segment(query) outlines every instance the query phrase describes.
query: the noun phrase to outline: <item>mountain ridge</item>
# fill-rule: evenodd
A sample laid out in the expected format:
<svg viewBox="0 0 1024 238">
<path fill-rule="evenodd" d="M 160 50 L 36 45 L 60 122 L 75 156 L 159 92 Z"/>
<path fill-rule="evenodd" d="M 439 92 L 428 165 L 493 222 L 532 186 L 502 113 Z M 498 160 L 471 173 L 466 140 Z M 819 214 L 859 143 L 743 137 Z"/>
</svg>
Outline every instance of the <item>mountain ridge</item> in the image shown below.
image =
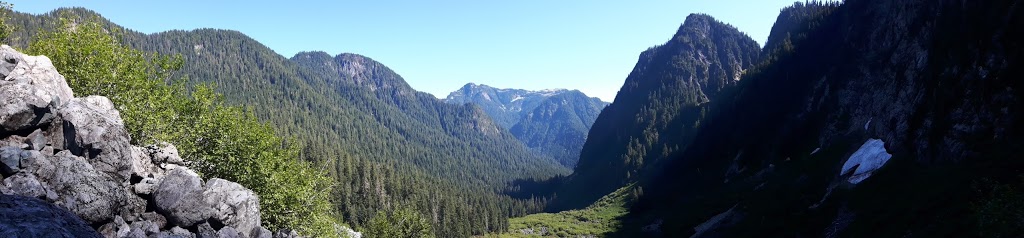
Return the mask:
<svg viewBox="0 0 1024 238">
<path fill-rule="evenodd" d="M 608 104 L 595 97 L 590 97 L 577 90 L 559 89 L 533 90 L 497 88 L 482 84 L 468 83 L 459 89 L 449 94 L 443 101 L 450 104 L 464 104 L 477 106 L 497 121 L 501 127 L 509 132 L 534 151 L 542 155 L 551 157 L 567 168 L 573 168 L 579 158 L 579 152 L 598 113 Z"/>
<path fill-rule="evenodd" d="M 483 84 L 478 84 L 470 82 L 450 93 L 442 100 L 446 102 L 455 104 L 468 103 L 472 102 L 484 106 L 485 110 L 491 107 L 497 108 L 503 111 L 520 112 L 534 108 L 539 102 L 549 97 L 573 91 L 583 94 L 578 90 L 573 90 L 561 88 L 550 89 L 532 90 L 508 88 L 498 88 Z M 511 128 L 519 118 L 515 117 L 501 116 L 494 116 L 504 128 Z M 494 102 L 497 106 L 489 106 L 487 102 Z M 600 100 L 600 99 L 588 96 L 587 98 Z M 489 114 L 503 114 L 496 112 Z M 600 102 L 607 104 L 607 102 Z"/>
<path fill-rule="evenodd" d="M 597 118 L 583 147 L 577 168 L 566 180 L 549 210 L 561 210 L 581 208 L 627 184 L 652 176 L 666 160 L 667 155 L 686 148 L 705 114 L 709 104 L 724 89 L 735 85 L 740 74 L 746 69 L 752 66 L 759 57 L 760 46 L 754 40 L 734 27 L 705 14 L 690 14 L 669 41 L 664 44 L 650 48 L 641 53 L 637 63 L 625 81 L 616 98 Z"/>
</svg>

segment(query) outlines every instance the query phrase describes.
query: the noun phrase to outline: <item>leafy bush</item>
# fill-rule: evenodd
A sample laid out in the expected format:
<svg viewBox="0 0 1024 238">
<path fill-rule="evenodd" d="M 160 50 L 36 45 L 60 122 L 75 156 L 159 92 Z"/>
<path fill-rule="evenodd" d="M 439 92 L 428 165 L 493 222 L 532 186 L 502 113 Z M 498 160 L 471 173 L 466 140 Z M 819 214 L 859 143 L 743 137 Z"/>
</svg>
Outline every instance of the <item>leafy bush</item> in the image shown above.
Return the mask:
<svg viewBox="0 0 1024 238">
<path fill-rule="evenodd" d="M 431 238 L 435 236 L 430 222 L 414 210 L 409 208 L 401 208 L 389 213 L 382 211 L 378 212 L 376 216 L 372 219 L 367 226 L 366 235 L 369 237 L 396 237 L 419 238 Z"/>
<path fill-rule="evenodd" d="M 217 177 L 235 181 L 251 189 L 259 195 L 264 225 L 271 229 L 292 228 L 308 235 L 333 236 L 335 218 L 329 198 L 332 180 L 309 163 L 298 160 L 298 149 L 274 134 L 270 126 L 257 120 L 249 110 L 226 105 L 221 96 L 213 91 L 212 86 L 202 85 L 186 89 L 183 79 L 172 80 L 170 74 L 184 65 L 181 58 L 142 52 L 122 45 L 116 36 L 118 31 L 106 29 L 96 20 L 74 21 L 65 16 L 55 31 L 47 32 L 29 46 L 27 53 L 49 56 L 77 95 L 101 95 L 110 98 L 118 108 L 132 137 L 133 143 L 146 144 L 162 141 L 173 143 L 178 147 L 190 166 L 208 178 Z"/>
</svg>

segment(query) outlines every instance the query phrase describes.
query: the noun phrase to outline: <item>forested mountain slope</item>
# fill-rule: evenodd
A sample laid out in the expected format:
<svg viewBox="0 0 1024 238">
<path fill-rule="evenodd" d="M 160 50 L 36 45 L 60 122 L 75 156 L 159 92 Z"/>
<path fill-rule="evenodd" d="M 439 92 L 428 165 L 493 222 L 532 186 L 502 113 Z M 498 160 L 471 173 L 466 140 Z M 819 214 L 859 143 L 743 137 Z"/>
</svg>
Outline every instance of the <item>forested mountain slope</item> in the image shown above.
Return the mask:
<svg viewBox="0 0 1024 238">
<path fill-rule="evenodd" d="M 614 221 L 623 225 L 607 236 L 645 237 L 1016 237 L 1024 227 L 1019 215 L 1024 189 L 1020 173 L 1024 164 L 1019 158 L 1022 143 L 1020 78 L 1024 75 L 1024 27 L 1024 8 L 1012 1 L 851 0 L 840 3 L 798 3 L 782 10 L 765 47 L 734 84 L 722 87 L 702 105 L 687 134 L 675 130 L 611 129 L 601 126 L 608 113 L 630 99 L 649 104 L 662 102 L 685 103 L 691 100 L 629 94 L 633 73 L 614 103 L 601 115 L 592 130 L 577 170 L 557 193 L 555 210 L 579 206 L 594 198 L 566 199 L 572 191 L 591 191 L 597 181 L 610 188 L 631 177 L 635 182 L 628 214 Z M 688 139 L 677 148 L 656 150 L 660 166 L 621 177 L 581 176 L 589 173 L 605 175 L 624 169 L 618 162 L 652 154 L 651 145 L 640 139 L 601 145 L 634 149 L 597 157 L 586 152 L 615 133 L 650 133 L 652 138 L 667 134 Z M 646 62 L 671 65 L 686 65 L 676 56 Z M 562 225 L 558 222 L 529 224 L 529 231 Z M 675 94 L 705 89 L 703 85 L 672 89 Z M 649 68 L 642 57 L 634 74 Z M 657 128 L 658 120 L 648 120 L 640 125 Z M 587 214 L 590 209 L 560 214 Z M 689 54 L 702 55 L 698 49 Z"/>
<path fill-rule="evenodd" d="M 410 206 L 433 222 L 438 235 L 446 237 L 478 234 L 507 226 L 507 217 L 537 210 L 543 203 L 537 200 L 515 200 L 497 193 L 506 182 L 516 179 L 549 177 L 567 171 L 552 160 L 537 156 L 505 130 L 501 129 L 477 107 L 447 104 L 431 96 L 411 89 L 400 76 L 381 64 L 365 57 L 349 54 L 332 57 L 323 53 L 301 53 L 290 59 L 279 55 L 260 43 L 236 31 L 206 29 L 142 34 L 121 28 L 99 17 L 122 36 L 123 42 L 142 50 L 182 56 L 185 62 L 183 69 L 175 74 L 189 77 L 189 83 L 214 83 L 229 103 L 247 106 L 258 116 L 293 138 L 288 142 L 303 145 L 303 157 L 309 160 L 325 162 L 334 168 L 328 168 L 340 182 L 334 199 L 347 221 L 358 227 L 366 224 L 376 213 Z M 40 31 L 54 27 L 60 14 L 76 19 L 98 17 L 96 13 L 82 9 L 64 9 L 43 15 L 14 14 L 11 23 L 18 28 L 13 37 L 24 44 Z"/>
<path fill-rule="evenodd" d="M 1022 144 L 1021 113 L 1024 46 L 1024 8 L 1012 1 L 849 0 L 839 4 L 798 4 L 782 11 L 760 65 L 747 70 L 735 89 L 724 91 L 688 147 L 667 156 L 672 159 L 656 177 L 642 185 L 642 192 L 617 236 L 686 237 L 1014 237 L 1024 226 L 1019 219 L 1022 194 L 1020 149 Z"/>
<path fill-rule="evenodd" d="M 759 45 L 752 39 L 732 26 L 720 22 L 707 15 L 695 14 L 689 16 L 671 39 L 663 45 L 651 48 L 641 53 L 638 62 L 619 91 L 614 102 L 602 111 L 596 120 L 583 147 L 576 169 L 558 192 L 552 211 L 583 207 L 627 184 L 638 180 L 664 165 L 666 156 L 686 147 L 700 125 L 700 119 L 704 117 L 709 104 L 717 100 L 723 89 L 735 85 L 742 73 L 759 59 Z"/>
<path fill-rule="evenodd" d="M 552 157 L 568 168 L 574 167 L 579 157 L 579 152 L 596 117 L 608 103 L 604 102 L 597 98 L 590 97 L 577 90 L 551 90 L 533 91 L 518 89 L 501 89 L 470 83 L 446 96 L 443 101 L 454 104 L 473 103 L 481 108 L 527 146 L 543 155 Z"/>
</svg>

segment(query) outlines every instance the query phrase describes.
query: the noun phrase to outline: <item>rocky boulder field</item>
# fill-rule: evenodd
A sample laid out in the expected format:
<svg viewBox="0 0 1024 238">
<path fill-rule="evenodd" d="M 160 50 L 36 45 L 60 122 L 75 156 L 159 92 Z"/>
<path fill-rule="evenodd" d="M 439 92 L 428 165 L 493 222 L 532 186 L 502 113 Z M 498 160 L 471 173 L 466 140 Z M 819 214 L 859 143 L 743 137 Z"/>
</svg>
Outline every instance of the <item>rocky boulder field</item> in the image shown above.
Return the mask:
<svg viewBox="0 0 1024 238">
<path fill-rule="evenodd" d="M 108 98 L 100 96 L 74 97 L 72 90 L 46 56 L 27 56 L 5 45 L 0 48 L 0 130 L 0 237 L 295 237 L 294 232 L 284 230 L 273 233 L 261 225 L 259 199 L 254 192 L 234 182 L 216 178 L 204 180 L 195 172 L 187 167 L 174 145 L 163 143 L 145 146 L 133 145 L 119 113 Z"/>
</svg>

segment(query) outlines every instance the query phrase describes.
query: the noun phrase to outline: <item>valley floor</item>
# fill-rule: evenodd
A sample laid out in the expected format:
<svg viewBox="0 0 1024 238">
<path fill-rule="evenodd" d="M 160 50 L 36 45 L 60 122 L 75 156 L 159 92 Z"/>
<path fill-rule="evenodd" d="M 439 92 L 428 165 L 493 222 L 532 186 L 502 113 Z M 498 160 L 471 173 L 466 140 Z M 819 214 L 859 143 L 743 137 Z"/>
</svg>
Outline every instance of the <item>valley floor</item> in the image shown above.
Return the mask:
<svg viewBox="0 0 1024 238">
<path fill-rule="evenodd" d="M 509 219 L 509 229 L 503 233 L 485 235 L 484 238 L 529 237 L 601 237 L 616 231 L 621 225 L 621 220 L 628 212 L 628 206 L 632 200 L 630 192 L 634 186 L 630 185 L 619 189 L 611 194 L 605 196 L 587 208 L 576 210 L 572 210 L 555 213 L 540 213 Z"/>
</svg>

